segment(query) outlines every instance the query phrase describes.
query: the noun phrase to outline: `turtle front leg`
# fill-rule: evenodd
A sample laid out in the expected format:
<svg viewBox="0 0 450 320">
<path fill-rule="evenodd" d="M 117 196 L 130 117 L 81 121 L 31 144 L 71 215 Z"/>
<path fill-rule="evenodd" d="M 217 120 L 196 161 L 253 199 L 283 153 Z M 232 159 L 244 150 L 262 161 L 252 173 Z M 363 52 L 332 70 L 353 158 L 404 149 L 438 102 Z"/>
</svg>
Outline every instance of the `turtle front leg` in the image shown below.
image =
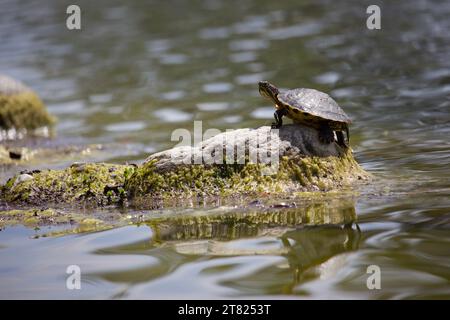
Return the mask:
<svg viewBox="0 0 450 320">
<path fill-rule="evenodd" d="M 319 139 L 322 143 L 327 144 L 328 144 L 334 141 L 334 133 L 330 126 L 327 124 L 322 124 L 319 129 Z"/>
<path fill-rule="evenodd" d="M 283 123 L 282 118 L 284 116 L 287 114 L 287 110 L 285 109 L 277 109 L 274 114 L 275 122 L 273 122 L 271 127 L 274 129 L 277 129 L 281 127 Z"/>
</svg>

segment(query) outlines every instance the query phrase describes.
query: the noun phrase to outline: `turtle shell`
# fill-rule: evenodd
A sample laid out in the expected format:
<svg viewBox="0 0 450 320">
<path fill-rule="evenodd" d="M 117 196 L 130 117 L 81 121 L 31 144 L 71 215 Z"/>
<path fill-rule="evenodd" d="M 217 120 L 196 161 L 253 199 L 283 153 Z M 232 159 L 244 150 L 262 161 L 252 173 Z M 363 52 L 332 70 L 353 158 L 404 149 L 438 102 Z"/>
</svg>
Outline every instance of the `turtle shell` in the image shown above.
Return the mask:
<svg viewBox="0 0 450 320">
<path fill-rule="evenodd" d="M 293 89 L 294 90 L 281 91 L 278 95 L 278 100 L 283 104 L 292 109 L 293 112 L 289 112 L 288 117 L 290 117 L 294 120 L 301 120 L 305 118 L 305 116 L 312 120 L 327 120 L 335 122 L 347 123 L 348 124 L 352 122 L 346 114 L 339 106 L 336 101 L 331 98 L 328 94 L 312 89 L 303 88 Z"/>
</svg>

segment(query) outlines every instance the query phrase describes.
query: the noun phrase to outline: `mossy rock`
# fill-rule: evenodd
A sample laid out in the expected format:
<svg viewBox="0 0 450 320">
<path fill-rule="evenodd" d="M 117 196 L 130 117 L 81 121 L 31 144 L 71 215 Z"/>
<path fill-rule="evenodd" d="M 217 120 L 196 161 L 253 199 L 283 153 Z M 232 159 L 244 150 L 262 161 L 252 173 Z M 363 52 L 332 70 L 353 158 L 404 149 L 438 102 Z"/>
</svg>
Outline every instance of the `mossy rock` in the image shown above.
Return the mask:
<svg viewBox="0 0 450 320">
<path fill-rule="evenodd" d="M 50 126 L 55 123 L 55 118 L 50 115 L 42 101 L 35 92 L 22 83 L 7 76 L 0 75 L 0 129 L 7 130 L 13 129 L 18 130 L 24 129 L 27 130 L 33 130 Z"/>
<path fill-rule="evenodd" d="M 242 129 L 224 133 L 207 140 L 195 147 L 178 147 L 152 155 L 126 180 L 125 189 L 134 197 L 146 197 L 153 200 L 158 198 L 169 199 L 202 196 L 237 197 L 242 196 L 257 197 L 262 195 L 275 197 L 295 195 L 302 192 L 339 190 L 351 186 L 355 183 L 369 180 L 370 175 L 360 167 L 354 158 L 351 150 L 341 148 L 337 143 L 321 144 L 315 129 L 299 125 L 282 126 L 278 134 L 272 135 L 270 143 L 259 137 L 270 135 L 271 127 L 263 127 L 256 129 Z M 228 141 L 237 141 L 239 145 L 246 145 L 260 155 L 267 151 L 277 150 L 279 160 L 274 171 L 273 165 L 251 160 L 247 153 L 241 160 L 236 153 L 233 159 L 227 159 Z M 224 164 L 190 164 L 198 157 L 205 159 L 205 153 L 224 152 Z M 207 159 L 212 159 L 208 154 Z"/>
<path fill-rule="evenodd" d="M 131 199 L 135 205 L 154 208 L 199 198 L 247 199 L 294 197 L 306 192 L 323 192 L 353 187 L 355 183 L 369 180 L 370 175 L 358 165 L 350 149 L 343 149 L 335 143 L 329 144 L 320 144 L 316 129 L 298 125 L 282 126 L 278 134 L 271 135 L 270 141 L 260 140 L 261 136 L 273 133 L 269 126 L 256 129 L 242 129 L 224 133 L 213 137 L 194 147 L 178 147 L 152 155 L 139 167 L 124 165 L 102 164 L 75 164 L 63 170 L 50 170 L 34 173 L 24 173 L 11 178 L 1 189 L 1 198 L 7 202 L 34 204 L 59 203 L 82 203 L 86 200 L 97 205 L 122 204 Z M 231 154 L 228 148 L 231 140 L 257 151 L 256 161 L 248 154 Z M 276 165 L 258 161 L 264 152 L 277 153 Z M 224 153 L 223 163 L 211 163 L 210 154 Z M 194 160 L 199 158 L 203 164 L 195 164 Z"/>
<path fill-rule="evenodd" d="M 6 184 L 1 188 L 2 198 L 8 203 L 17 203 L 37 205 L 45 205 L 59 203 L 73 203 L 77 202 L 82 203 L 86 201 L 94 205 L 107 205 L 113 203 L 119 203 L 126 199 L 126 193 L 123 187 L 128 172 L 135 167 L 124 165 L 103 164 L 75 163 L 68 168 L 61 170 L 47 170 L 35 172 L 21 173 L 8 180 Z"/>
<path fill-rule="evenodd" d="M 17 225 L 22 225 L 26 227 L 35 229 L 37 232 L 35 237 L 58 236 L 88 232 L 100 231 L 110 229 L 114 227 L 127 225 L 134 222 L 131 216 L 118 213 L 102 212 L 98 213 L 93 211 L 85 212 L 82 210 L 67 210 L 43 207 L 45 208 L 40 208 L 26 209 L 0 210 L 0 231 L 9 227 Z"/>
</svg>

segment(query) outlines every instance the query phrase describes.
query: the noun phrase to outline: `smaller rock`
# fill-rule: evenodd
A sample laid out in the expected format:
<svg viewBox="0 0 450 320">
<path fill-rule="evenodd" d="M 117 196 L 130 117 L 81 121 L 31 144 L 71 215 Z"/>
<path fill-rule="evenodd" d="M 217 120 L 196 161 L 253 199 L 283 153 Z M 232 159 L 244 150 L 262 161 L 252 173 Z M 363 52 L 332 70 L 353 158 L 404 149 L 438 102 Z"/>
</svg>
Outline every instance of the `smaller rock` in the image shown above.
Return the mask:
<svg viewBox="0 0 450 320">
<path fill-rule="evenodd" d="M 85 171 L 86 163 L 84 162 L 74 162 L 70 167 L 70 168 L 75 169 L 76 172 L 81 172 Z"/>
<path fill-rule="evenodd" d="M 20 174 L 16 179 L 13 186 L 14 187 L 19 184 L 23 182 L 28 181 L 33 179 L 33 176 L 28 174 Z"/>
<path fill-rule="evenodd" d="M 20 160 L 22 158 L 22 154 L 21 152 L 13 151 L 10 150 L 9 153 L 9 157 L 12 159 L 16 160 Z"/>
<path fill-rule="evenodd" d="M 9 132 L 6 136 L 11 138 L 18 138 L 25 133 L 44 134 L 47 138 L 49 135 L 49 128 L 55 123 L 56 119 L 48 113 L 46 106 L 35 92 L 21 82 L 17 80 L 4 75 L 0 74 L 0 129 Z"/>
<path fill-rule="evenodd" d="M 21 183 L 25 181 L 32 180 L 33 178 L 33 176 L 28 174 L 22 174 L 18 176 L 16 180 L 16 183 Z"/>
</svg>

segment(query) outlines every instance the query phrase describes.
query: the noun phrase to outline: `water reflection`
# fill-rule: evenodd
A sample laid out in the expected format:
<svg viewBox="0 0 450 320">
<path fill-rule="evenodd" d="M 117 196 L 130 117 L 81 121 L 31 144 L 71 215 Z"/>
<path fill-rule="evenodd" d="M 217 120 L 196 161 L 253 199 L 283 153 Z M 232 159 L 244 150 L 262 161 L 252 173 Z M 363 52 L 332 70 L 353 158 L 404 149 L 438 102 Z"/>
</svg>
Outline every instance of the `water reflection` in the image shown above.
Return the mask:
<svg viewBox="0 0 450 320">
<path fill-rule="evenodd" d="M 353 200 L 343 200 L 339 199 L 309 204 L 303 204 L 296 208 L 282 209 L 248 209 L 244 211 L 237 209 L 220 208 L 206 211 L 205 213 L 199 212 L 172 217 L 170 212 L 166 218 L 152 219 L 148 223 L 155 233 L 153 237 L 155 242 L 166 242 L 170 240 L 231 240 L 239 238 L 260 236 L 282 228 L 286 229 L 298 226 L 329 225 L 351 225 L 356 219 L 356 215 Z"/>
<path fill-rule="evenodd" d="M 357 224 L 354 229 L 350 223 L 342 227 L 309 228 L 299 232 L 291 231 L 286 233 L 282 236 L 282 240 L 285 245 L 290 248 L 287 254 L 290 268 L 294 271 L 294 286 L 307 280 L 306 274 L 315 268 L 316 275 L 323 279 L 332 278 L 340 269 L 344 269 L 346 266 L 343 260 L 336 258 L 336 256 L 359 249 L 360 242 L 361 240 L 361 232 Z"/>
<path fill-rule="evenodd" d="M 161 218 L 153 218 L 144 223 L 151 228 L 151 241 L 101 248 L 95 254 L 117 255 L 117 260 L 122 255 L 140 254 L 156 258 L 160 263 L 149 267 L 117 272 L 97 272 L 88 276 L 117 283 L 133 281 L 134 285 L 120 292 L 120 297 L 127 298 L 143 296 L 165 298 L 179 277 L 184 277 L 183 283 L 195 297 L 203 297 L 201 287 L 206 286 L 220 297 L 237 290 L 243 294 L 250 294 L 255 290 L 269 292 L 273 294 L 291 293 L 304 281 L 303 276 L 313 269 L 319 270 L 315 276 L 308 275 L 308 279 L 328 276 L 346 266 L 330 259 L 359 248 L 360 231 L 354 224 L 356 217 L 353 201 L 349 200 L 344 202 L 314 203 L 296 208 L 265 211 L 257 210 L 244 212 L 231 210 L 218 209 L 221 213 L 207 212 L 175 217 L 171 214 Z M 274 267 L 277 272 L 276 279 L 266 276 Z M 165 288 L 153 292 L 156 287 Z"/>
</svg>

